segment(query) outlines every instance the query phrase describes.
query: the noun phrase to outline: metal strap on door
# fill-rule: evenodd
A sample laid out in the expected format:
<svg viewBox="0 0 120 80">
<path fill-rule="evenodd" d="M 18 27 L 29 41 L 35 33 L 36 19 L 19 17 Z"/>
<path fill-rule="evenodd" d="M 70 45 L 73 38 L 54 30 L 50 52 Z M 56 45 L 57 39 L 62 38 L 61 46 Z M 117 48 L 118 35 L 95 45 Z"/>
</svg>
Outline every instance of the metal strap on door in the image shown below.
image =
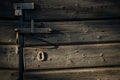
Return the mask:
<svg viewBox="0 0 120 80">
<path fill-rule="evenodd" d="M 24 28 L 24 23 L 23 25 L 24 21 L 24 15 L 25 17 L 24 12 L 24 10 L 30 10 L 34 9 L 34 3 L 15 3 L 14 6 L 15 12 L 15 16 L 18 16 L 19 18 L 19 25 L 17 29 L 15 29 L 16 33 L 17 44 L 18 46 L 19 62 L 19 80 L 23 80 L 24 65 L 23 53 L 24 43 L 24 35 L 26 34 L 33 33 L 31 34 L 38 33 L 50 33 L 52 30 L 49 28 L 35 28 L 34 25 L 34 21 L 35 20 L 31 19 L 31 27 L 29 28 Z"/>
</svg>

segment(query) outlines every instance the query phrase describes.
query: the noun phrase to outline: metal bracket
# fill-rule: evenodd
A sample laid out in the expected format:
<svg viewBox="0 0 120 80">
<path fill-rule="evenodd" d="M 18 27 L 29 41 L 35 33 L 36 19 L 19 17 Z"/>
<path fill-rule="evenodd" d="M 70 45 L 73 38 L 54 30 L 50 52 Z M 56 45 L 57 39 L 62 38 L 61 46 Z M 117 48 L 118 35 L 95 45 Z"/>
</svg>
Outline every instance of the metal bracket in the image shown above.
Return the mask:
<svg viewBox="0 0 120 80">
<path fill-rule="evenodd" d="M 32 18 L 31 23 L 31 27 L 29 28 L 19 28 L 15 29 L 15 31 L 21 33 L 26 34 L 30 34 L 33 33 L 31 34 L 35 33 L 33 34 L 38 33 L 51 33 L 52 31 L 52 29 L 50 28 L 34 28 L 34 20 Z"/>
<path fill-rule="evenodd" d="M 20 29 L 15 29 L 15 31 L 21 33 L 26 34 L 35 33 L 33 34 L 38 33 L 51 33 L 52 30 L 49 28 L 34 28 L 31 32 L 31 28 L 18 28 Z"/>
<path fill-rule="evenodd" d="M 34 9 L 34 3 L 15 3 L 14 6 L 15 12 L 15 16 L 22 16 L 22 10 L 25 10 L 23 9 L 27 10 Z"/>
</svg>

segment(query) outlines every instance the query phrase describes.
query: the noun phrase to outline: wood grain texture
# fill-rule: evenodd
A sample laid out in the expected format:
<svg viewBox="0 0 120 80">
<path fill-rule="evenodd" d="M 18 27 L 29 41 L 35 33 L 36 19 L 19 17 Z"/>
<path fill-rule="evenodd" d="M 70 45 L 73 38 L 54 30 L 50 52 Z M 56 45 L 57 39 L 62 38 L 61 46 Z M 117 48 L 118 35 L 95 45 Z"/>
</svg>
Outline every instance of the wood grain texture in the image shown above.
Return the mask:
<svg viewBox="0 0 120 80">
<path fill-rule="evenodd" d="M 7 43 L 15 43 L 16 42 L 15 38 L 16 38 L 15 30 L 14 29 L 18 27 L 18 22 L 13 22 L 15 21 L 11 22 L 13 21 L 0 21 L 0 42 Z"/>
<path fill-rule="evenodd" d="M 0 70 L 0 79 L 3 80 L 17 80 L 18 78 L 18 71 L 12 70 Z"/>
<path fill-rule="evenodd" d="M 81 43 L 100 42 L 109 42 L 120 41 L 120 24 L 120 20 L 100 20 L 96 21 L 78 21 L 54 22 L 35 22 L 35 28 L 51 28 L 53 31 L 51 33 L 45 34 L 35 34 L 25 35 L 25 45 L 44 45 L 61 44 Z M 0 21 L 0 38 L 0 42 L 3 43 L 15 43 L 16 41 L 15 37 L 15 33 L 14 29 L 18 26 L 18 22 L 17 21 L 11 22 L 13 21 Z M 26 22 L 24 27 L 30 27 L 30 24 Z"/>
<path fill-rule="evenodd" d="M 27 11 L 26 16 L 25 14 L 26 18 L 26 19 L 30 19 L 32 18 L 42 20 L 53 20 L 70 19 L 81 19 L 88 18 L 86 19 L 91 18 L 107 18 L 120 17 L 120 1 L 118 0 L 113 1 L 115 0 L 66 0 L 68 1 L 64 0 L 25 0 L 23 1 L 27 3 L 30 2 L 34 2 L 35 4 L 35 10 L 33 11 Z M 2 11 L 0 14 L 0 18 L 7 19 L 5 18 L 10 19 L 15 19 L 14 14 L 13 4 L 16 2 L 23 2 L 19 0 L 14 0 L 8 1 L 10 0 L 3 0 L 5 1 L 0 1 L 0 5 L 2 6 L 0 9 L 0 11 Z"/>
<path fill-rule="evenodd" d="M 120 64 L 120 59 L 119 61 L 120 55 L 120 44 L 95 44 L 91 45 L 77 45 L 59 46 L 51 46 L 27 47 L 24 48 L 24 60 L 25 68 L 26 70 L 31 69 L 46 69 L 63 68 L 67 68 L 84 67 L 91 67 L 108 66 L 119 66 Z M 0 68 L 13 69 L 18 69 L 18 57 L 17 50 L 16 46 L 1 45 L 0 48 Z M 40 52 L 38 51 L 43 51 L 45 53 L 45 57 L 44 61 L 40 61 L 37 59 L 36 52 Z"/>
<path fill-rule="evenodd" d="M 24 55 L 25 69 L 51 69 L 64 68 L 68 68 L 85 67 L 91 67 L 108 66 L 119 66 L 120 64 L 120 44 L 96 44 L 92 45 L 77 45 L 61 46 L 49 46 L 33 47 L 26 47 L 24 50 Z M 38 56 L 34 56 L 40 51 L 43 51 L 45 53 L 45 57 L 44 61 L 39 61 L 37 57 Z"/>
<path fill-rule="evenodd" d="M 28 11 L 26 15 L 26 19 L 35 18 L 33 19 L 48 20 L 61 20 L 66 19 L 64 20 L 69 19 L 76 19 L 93 18 L 105 18 L 120 17 L 120 4 L 119 6 L 120 2 L 119 0 L 113 1 L 115 0 L 55 0 L 57 1 L 53 0 L 25 0 L 25 2 L 34 2 L 36 4 L 35 9 L 35 11 L 30 11 L 30 12 Z"/>
<path fill-rule="evenodd" d="M 25 72 L 24 75 L 24 80 L 120 80 L 120 75 L 119 77 L 120 73 L 120 68 L 93 68 L 89 69 L 76 69 L 68 70 L 70 69 L 66 70 L 62 70 L 48 71 L 32 72 Z"/>
</svg>

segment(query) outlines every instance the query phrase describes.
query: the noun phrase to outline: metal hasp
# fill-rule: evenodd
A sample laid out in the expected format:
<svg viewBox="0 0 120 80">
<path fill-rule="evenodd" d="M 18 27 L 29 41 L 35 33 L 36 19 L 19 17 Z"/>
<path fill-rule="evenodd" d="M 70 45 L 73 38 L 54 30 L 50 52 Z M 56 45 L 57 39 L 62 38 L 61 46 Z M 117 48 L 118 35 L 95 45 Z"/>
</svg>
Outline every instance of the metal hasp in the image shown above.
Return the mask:
<svg viewBox="0 0 120 80">
<path fill-rule="evenodd" d="M 49 28 L 32 28 L 34 29 L 30 28 L 22 28 L 18 29 L 15 29 L 16 33 L 18 31 L 20 33 L 26 34 L 30 34 L 33 33 L 31 34 L 44 33 L 51 33 L 52 30 Z M 32 30 L 31 31 L 31 29 L 32 29 Z"/>
<path fill-rule="evenodd" d="M 52 31 L 52 29 L 50 28 L 35 28 L 34 25 L 34 20 L 32 18 L 31 23 L 31 27 L 29 28 L 19 28 L 15 29 L 15 31 L 23 34 L 30 34 L 33 33 L 31 34 L 44 33 L 51 33 Z"/>
<path fill-rule="evenodd" d="M 29 33 L 27 34 L 32 33 L 50 33 L 52 30 L 49 28 L 34 28 L 34 21 L 35 20 L 31 19 L 31 27 L 30 28 L 26 28 L 20 27 L 14 30 L 17 31 L 20 33 L 24 33 L 26 34 Z M 34 9 L 34 3 L 15 3 L 14 6 L 15 12 L 15 16 L 25 16 L 23 14 L 23 10 L 27 10 Z"/>
<path fill-rule="evenodd" d="M 23 80 L 24 64 L 23 53 L 24 42 L 24 38 L 23 34 L 19 33 L 19 31 L 17 31 L 17 36 L 16 34 L 17 38 L 18 49 L 19 59 L 19 80 Z M 23 28 L 24 15 L 22 14 L 24 14 L 23 9 L 27 10 L 30 9 L 34 9 L 34 3 L 15 3 L 14 6 L 15 12 L 15 16 L 18 16 L 19 18 L 19 24 L 18 28 L 21 29 L 19 28 Z"/>
<path fill-rule="evenodd" d="M 27 10 L 34 9 L 34 3 L 15 3 L 14 6 L 15 12 L 15 16 L 19 16 L 23 15 L 22 9 L 23 10 Z"/>
</svg>

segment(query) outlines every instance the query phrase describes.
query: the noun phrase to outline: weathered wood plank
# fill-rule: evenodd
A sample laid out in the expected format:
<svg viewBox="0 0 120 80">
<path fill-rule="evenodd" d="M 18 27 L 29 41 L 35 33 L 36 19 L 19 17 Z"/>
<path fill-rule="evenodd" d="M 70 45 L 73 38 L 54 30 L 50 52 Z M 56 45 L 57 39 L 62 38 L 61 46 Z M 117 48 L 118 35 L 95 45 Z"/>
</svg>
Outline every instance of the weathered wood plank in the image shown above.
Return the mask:
<svg viewBox="0 0 120 80">
<path fill-rule="evenodd" d="M 76 69 L 68 70 L 70 69 L 66 70 L 58 70 L 52 71 L 54 70 L 50 71 L 46 71 L 34 72 L 25 72 L 24 75 L 24 79 L 27 80 L 120 80 L 120 75 L 119 77 L 120 73 L 120 68 L 96 68 L 98 69 L 94 68 L 90 68 L 92 69 Z"/>
<path fill-rule="evenodd" d="M 98 42 L 115 41 L 120 41 L 120 24 L 120 20 L 100 20 L 96 21 L 78 21 L 60 22 L 35 22 L 35 27 L 38 28 L 50 28 L 54 31 L 52 33 L 48 34 L 35 34 L 25 35 L 25 44 L 39 45 L 40 44 L 55 44 L 72 43 L 78 43 L 85 42 L 83 43 L 90 42 Z M 14 29 L 18 26 L 18 22 L 14 21 L 15 22 L 7 21 L 0 21 L 0 42 L 3 43 L 14 43 L 16 42 L 15 37 L 15 33 Z M 26 21 L 25 26 L 26 27 L 30 27 L 30 23 L 29 25 Z"/>
<path fill-rule="evenodd" d="M 0 79 L 3 80 L 17 80 L 18 78 L 18 71 L 12 70 L 0 70 Z"/>
<path fill-rule="evenodd" d="M 115 0 L 66 0 L 68 1 L 64 0 L 24 0 L 24 2 L 34 2 L 35 4 L 35 10 L 33 11 L 28 11 L 28 13 L 26 13 L 26 19 L 35 18 L 33 19 L 46 20 L 53 20 L 70 19 L 75 19 L 92 18 L 107 18 L 120 17 L 120 2 L 119 0 L 113 1 Z M 22 2 L 19 0 L 14 0 L 8 1 L 10 0 L 3 0 L 5 1 L 0 1 L 0 5 L 3 7 L 0 7 L 0 11 L 3 11 L 0 14 L 0 18 L 5 18 L 9 19 L 11 18 L 15 18 L 14 15 L 13 3 L 18 2 Z"/>
<path fill-rule="evenodd" d="M 60 46 L 50 46 L 32 47 L 28 47 L 24 48 L 24 59 L 25 69 L 45 69 L 62 68 L 85 67 L 89 67 L 106 66 L 118 66 L 120 62 L 119 58 L 120 56 L 120 44 L 97 44 L 95 45 L 78 45 Z M 16 54 L 17 50 L 16 46 L 0 45 L 0 68 L 4 68 L 17 69 L 18 67 L 18 54 Z M 38 52 L 39 51 L 42 51 L 46 53 L 45 57 L 45 61 L 38 61 L 37 57 L 35 56 L 36 52 L 36 48 Z"/>
<path fill-rule="evenodd" d="M 18 22 L 13 22 L 15 21 L 11 22 L 13 21 L 0 21 L 0 42 L 7 43 L 15 43 L 16 42 L 15 37 L 16 37 L 14 29 L 17 28 L 18 24 Z"/>
<path fill-rule="evenodd" d="M 17 49 L 16 46 L 10 45 L 0 45 L 0 68 L 9 68 L 14 69 L 18 68 L 18 54 L 15 53 L 17 53 Z"/>
<path fill-rule="evenodd" d="M 26 47 L 24 50 L 25 69 L 48 69 L 61 68 L 84 67 L 88 67 L 105 66 L 115 66 L 120 65 L 120 44 L 96 44 L 92 45 L 77 45 L 61 46 L 49 46 L 33 47 Z M 40 57 L 35 55 L 40 51 L 43 51 L 45 54 L 45 60 L 43 61 L 39 61 L 38 58 Z"/>
<path fill-rule="evenodd" d="M 45 21 L 54 21 L 59 20 L 57 21 L 62 20 L 60 21 L 64 20 L 62 21 L 73 20 L 85 20 L 89 19 L 87 20 L 92 19 L 99 19 L 97 20 L 101 19 L 114 18 L 112 19 L 117 18 L 119 18 L 120 14 L 119 16 L 120 12 L 118 8 L 116 11 L 116 8 L 111 9 L 115 11 L 103 10 L 102 12 L 102 8 L 100 12 L 99 9 L 95 9 L 94 11 L 90 10 L 92 11 L 89 11 L 85 12 L 87 11 L 81 12 L 79 11 L 81 10 L 53 10 L 49 11 L 51 10 L 36 11 L 26 11 L 25 16 L 25 20 L 29 20 L 31 19 Z"/>
<path fill-rule="evenodd" d="M 24 59 L 25 69 L 46 69 L 63 68 L 81 67 L 89 67 L 106 66 L 116 66 L 120 65 L 120 44 L 95 44 L 93 45 L 78 45 L 60 46 L 50 46 L 32 47 L 28 47 L 24 48 Z M 16 46 L 1 45 L 0 48 L 0 68 L 15 69 L 19 68 L 18 67 L 18 57 L 17 50 Z M 37 52 L 39 51 L 43 51 L 45 54 L 45 61 L 39 61 L 35 55 L 36 51 Z"/>
<path fill-rule="evenodd" d="M 55 0 L 57 1 L 51 0 L 24 0 L 24 2 L 35 2 L 33 3 L 37 4 L 41 6 L 39 7 L 36 6 L 37 9 L 78 9 L 78 7 L 93 7 L 106 6 L 108 9 L 107 5 L 108 6 L 110 7 L 111 5 L 114 6 L 112 5 L 119 6 L 120 1 L 119 0 L 113 1 L 115 0 L 66 0 L 68 1 L 64 0 Z"/>
<path fill-rule="evenodd" d="M 71 19 L 75 19 L 92 18 L 105 18 L 116 17 L 120 17 L 120 2 L 119 0 L 113 1 L 115 0 L 55 0 L 57 1 L 53 0 L 25 0 L 25 2 L 32 2 L 36 3 L 36 9 L 35 11 L 31 11 L 26 14 L 26 18 L 30 18 L 44 20 L 56 20 Z"/>
</svg>

